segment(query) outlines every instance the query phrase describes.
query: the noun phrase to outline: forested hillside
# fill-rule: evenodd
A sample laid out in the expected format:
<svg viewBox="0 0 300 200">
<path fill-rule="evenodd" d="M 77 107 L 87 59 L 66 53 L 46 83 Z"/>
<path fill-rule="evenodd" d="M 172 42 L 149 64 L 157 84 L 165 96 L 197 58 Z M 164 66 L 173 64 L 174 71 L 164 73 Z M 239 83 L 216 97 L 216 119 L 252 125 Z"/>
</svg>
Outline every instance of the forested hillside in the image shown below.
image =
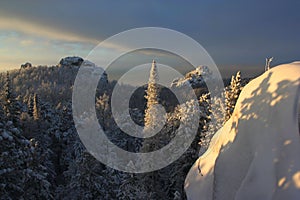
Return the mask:
<svg viewBox="0 0 300 200">
<path fill-rule="evenodd" d="M 189 149 L 175 162 L 165 168 L 154 172 L 141 174 L 131 174 L 111 169 L 98 161 L 88 153 L 79 138 L 74 125 L 72 114 L 72 87 L 79 67 L 84 61 L 78 57 L 63 58 L 57 66 L 33 66 L 26 64 L 19 69 L 1 73 L 0 78 L 1 97 L 0 106 L 0 199 L 7 199 L 185 199 L 183 187 L 185 177 L 193 163 L 198 157 L 200 148 L 205 149 L 215 131 L 228 119 L 232 112 L 239 94 L 247 81 L 242 81 L 239 73 L 234 77 L 224 91 L 225 107 L 220 107 L 219 99 L 211 99 L 201 79 L 201 74 L 188 74 L 187 79 L 196 76 L 192 81 L 201 80 L 197 84 L 193 82 L 198 98 L 200 116 L 198 133 Z M 146 142 L 141 139 L 129 136 L 121 131 L 111 115 L 110 96 L 117 81 L 109 81 L 105 72 L 100 80 L 95 99 L 95 105 L 99 122 L 104 129 L 107 136 L 113 143 L 126 150 L 133 152 L 145 151 L 143 146 Z M 178 127 L 178 120 L 190 117 L 184 115 L 184 111 L 178 107 L 178 103 L 167 88 L 158 87 L 159 101 L 167 111 L 167 122 L 159 135 L 151 139 L 152 143 L 166 144 L 174 135 L 175 131 Z M 147 86 L 138 88 L 130 102 L 130 114 L 134 121 L 140 125 L 144 125 L 144 113 L 147 103 L 145 97 Z M 213 105 L 220 112 L 212 114 L 211 109 Z M 189 110 L 190 102 L 185 102 L 185 108 Z M 131 86 L 125 85 L 123 86 L 124 92 Z M 180 87 L 177 79 L 175 87 Z M 90 63 L 88 67 L 94 68 Z"/>
</svg>

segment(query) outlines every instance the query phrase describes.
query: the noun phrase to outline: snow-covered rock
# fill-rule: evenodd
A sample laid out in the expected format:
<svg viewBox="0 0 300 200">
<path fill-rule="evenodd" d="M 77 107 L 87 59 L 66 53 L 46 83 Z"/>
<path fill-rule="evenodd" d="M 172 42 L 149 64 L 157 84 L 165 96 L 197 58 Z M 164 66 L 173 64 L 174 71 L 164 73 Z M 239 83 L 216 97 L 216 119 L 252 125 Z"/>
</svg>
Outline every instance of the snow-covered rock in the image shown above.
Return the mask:
<svg viewBox="0 0 300 200">
<path fill-rule="evenodd" d="M 198 66 L 196 69 L 186 74 L 184 78 L 180 78 L 173 80 L 172 84 L 171 82 L 171 87 L 180 87 L 185 86 L 190 84 L 193 88 L 198 87 L 204 86 L 205 83 L 204 78 L 204 77 L 209 78 L 213 78 L 212 75 L 212 73 L 207 66 Z"/>
<path fill-rule="evenodd" d="M 250 200 L 290 199 L 293 200 L 300 199 L 300 137 L 299 135 L 297 113 L 299 104 L 300 62 L 277 66 L 266 72 L 246 85 L 241 93 L 232 116 L 218 132 L 214 136 L 207 151 L 197 160 L 190 170 L 186 178 L 185 185 L 186 194 L 189 200 L 196 200 L 203 199 L 208 200 L 212 199 L 233 200 L 233 199 Z"/>
<path fill-rule="evenodd" d="M 59 63 L 60 66 L 80 66 L 84 60 L 80 57 L 74 56 L 70 57 L 66 57 L 61 59 Z"/>
<path fill-rule="evenodd" d="M 88 60 L 84 60 L 80 66 L 81 68 L 81 75 L 84 75 L 81 78 L 85 77 L 89 79 L 90 79 L 91 76 L 97 77 L 101 76 L 99 81 L 102 86 L 104 85 L 106 86 L 108 82 L 108 76 L 106 72 L 103 68 L 98 66 L 94 63 Z"/>
<path fill-rule="evenodd" d="M 32 64 L 28 62 L 25 63 L 21 65 L 21 69 L 25 69 L 33 67 L 32 66 Z"/>
<path fill-rule="evenodd" d="M 97 66 L 92 62 L 88 60 L 84 60 L 81 65 L 81 66 L 88 67 L 92 67 L 93 68 Z"/>
</svg>

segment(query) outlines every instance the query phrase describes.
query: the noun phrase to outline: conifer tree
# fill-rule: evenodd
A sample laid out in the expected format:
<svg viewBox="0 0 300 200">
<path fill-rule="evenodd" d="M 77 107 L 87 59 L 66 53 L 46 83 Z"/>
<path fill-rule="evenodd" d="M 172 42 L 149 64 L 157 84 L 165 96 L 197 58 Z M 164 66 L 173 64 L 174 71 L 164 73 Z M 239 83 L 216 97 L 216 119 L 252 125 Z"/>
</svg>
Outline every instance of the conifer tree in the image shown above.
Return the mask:
<svg viewBox="0 0 300 200">
<path fill-rule="evenodd" d="M 1 102 L 0 104 L 0 122 L 1 120 L 0 124 L 4 119 L 5 117 L 3 108 Z"/>
<path fill-rule="evenodd" d="M 28 101 L 27 105 L 28 109 L 28 115 L 31 117 L 33 117 L 33 110 L 34 104 L 33 95 L 30 95 Z"/>
<path fill-rule="evenodd" d="M 226 121 L 228 120 L 233 112 L 235 106 L 240 93 L 242 89 L 241 76 L 240 71 L 238 71 L 236 75 L 237 76 L 232 76 L 230 86 L 227 87 L 225 93 L 226 114 L 226 118 L 225 116 Z"/>
<path fill-rule="evenodd" d="M 0 199 L 51 199 L 50 184 L 47 179 L 48 179 L 49 170 L 45 168 L 43 158 L 40 153 L 37 143 L 33 142 L 34 139 L 29 140 L 23 136 L 22 130 L 5 120 L 4 119 L 5 125 L 0 125 L 1 130 L 0 135 L 0 143 L 1 141 L 0 150 L 1 154 L 0 159 Z"/>
<path fill-rule="evenodd" d="M 220 97 L 215 97 L 211 98 L 209 93 L 201 96 L 199 101 L 200 103 L 200 125 L 202 129 L 202 131 L 200 135 L 201 138 L 199 143 L 201 148 L 200 147 L 199 155 L 202 155 L 207 149 L 210 143 L 211 138 L 212 138 L 217 131 L 223 126 L 226 121 L 225 119 L 226 117 L 226 106 L 224 103 L 225 95 L 223 92 Z"/>
<path fill-rule="evenodd" d="M 8 117 L 10 117 L 11 113 L 10 112 L 11 108 L 10 110 L 11 102 L 11 88 L 10 77 L 9 72 L 7 72 L 5 86 L 4 85 L 5 90 L 4 93 L 5 91 L 4 107 L 5 115 Z"/>
<path fill-rule="evenodd" d="M 145 98 L 146 98 L 147 102 L 147 107 L 146 107 L 144 120 L 145 124 L 145 129 L 150 129 L 156 126 L 155 105 L 158 105 L 158 88 L 157 83 L 159 79 L 157 69 L 156 62 L 153 60 L 148 83 L 148 86 Z"/>
<path fill-rule="evenodd" d="M 40 116 L 40 112 L 39 108 L 40 110 L 38 95 L 36 94 L 34 94 L 33 101 L 33 116 L 34 120 L 37 120 L 35 121 L 39 120 Z"/>
<path fill-rule="evenodd" d="M 162 107 L 159 103 L 159 89 L 158 82 L 159 78 L 157 69 L 156 62 L 153 60 L 149 78 L 148 85 L 145 98 L 146 98 L 147 102 L 146 109 L 145 108 L 144 127 L 144 132 L 145 136 L 153 135 L 159 131 L 163 126 L 166 120 L 166 116 L 164 111 Z"/>
<path fill-rule="evenodd" d="M 167 134 L 165 129 L 162 126 L 165 121 L 166 116 L 164 116 L 164 113 L 159 112 L 159 93 L 158 82 L 159 78 L 157 69 L 156 62 L 153 60 L 149 78 L 148 85 L 145 98 L 146 98 L 147 102 L 145 113 L 144 122 L 145 126 L 144 127 L 144 133 L 146 137 L 149 133 L 150 134 L 155 136 L 145 139 L 143 143 L 140 152 L 150 152 L 156 150 L 162 144 L 166 141 Z M 140 185 L 138 192 L 144 194 L 149 194 L 151 197 L 151 199 L 161 199 L 160 197 L 161 193 L 162 187 L 161 188 L 162 179 L 161 175 L 157 172 L 150 172 L 137 177 L 141 181 L 136 185 Z M 156 128 L 162 128 L 159 133 L 153 134 L 153 132 L 160 131 Z M 154 164 L 149 162 L 150 166 Z"/>
<path fill-rule="evenodd" d="M 110 99 L 109 95 L 106 94 L 108 93 L 105 93 L 98 98 L 97 98 L 96 102 L 96 106 L 99 116 L 99 123 L 105 128 L 107 128 L 109 125 L 109 121 L 111 117 L 110 111 L 110 107 L 109 102 L 110 104 Z"/>
<path fill-rule="evenodd" d="M 14 123 L 18 123 L 19 121 L 18 116 L 19 118 L 19 113 L 20 109 L 18 103 L 14 94 L 12 90 L 11 83 L 10 75 L 9 72 L 7 72 L 5 86 L 4 85 L 5 90 L 4 97 L 4 111 L 7 118 L 9 120 L 13 121 Z"/>
<path fill-rule="evenodd" d="M 153 136 L 154 134 L 154 137 L 148 138 L 144 141 L 141 149 L 143 152 L 147 152 L 152 151 L 156 148 L 158 144 L 162 142 L 162 138 L 157 137 L 158 133 L 163 126 L 165 122 L 166 117 L 164 113 L 162 113 L 160 109 L 162 109 L 159 104 L 159 90 L 157 82 L 159 80 L 156 62 L 153 60 L 149 78 L 148 85 L 145 98 L 146 98 L 147 102 L 145 111 L 144 124 L 144 133 L 143 133 L 145 137 Z"/>
</svg>

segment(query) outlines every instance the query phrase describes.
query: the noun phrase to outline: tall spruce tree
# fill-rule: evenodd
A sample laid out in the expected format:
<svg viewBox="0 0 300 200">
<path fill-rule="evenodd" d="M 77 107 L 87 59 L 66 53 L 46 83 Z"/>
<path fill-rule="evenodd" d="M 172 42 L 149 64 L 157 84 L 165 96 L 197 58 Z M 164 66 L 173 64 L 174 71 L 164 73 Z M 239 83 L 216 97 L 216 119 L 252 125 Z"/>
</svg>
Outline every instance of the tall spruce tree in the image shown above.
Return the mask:
<svg viewBox="0 0 300 200">
<path fill-rule="evenodd" d="M 162 131 L 162 129 L 166 120 L 166 114 L 161 110 L 163 109 L 159 103 L 159 89 L 158 82 L 159 78 L 157 69 L 156 62 L 153 60 L 149 78 L 148 85 L 145 98 L 146 98 L 147 102 L 146 109 L 145 108 L 144 127 L 144 136 L 147 137 L 153 136 L 155 137 L 148 138 L 143 142 L 143 146 L 141 150 L 144 152 L 147 152 L 155 150 L 158 144 L 161 143 L 162 138 L 161 138 L 157 136 L 162 135 L 157 133 L 160 131 Z"/>
<path fill-rule="evenodd" d="M 166 136 L 165 131 L 162 126 L 165 121 L 166 116 L 158 109 L 161 109 L 159 103 L 159 89 L 158 84 L 159 78 L 157 69 L 156 62 L 153 60 L 149 78 L 148 85 L 145 98 L 146 98 L 147 102 L 145 113 L 144 122 L 145 126 L 144 127 L 144 133 L 146 137 L 149 137 L 149 134 L 154 135 L 154 137 L 146 138 L 143 143 L 140 151 L 145 153 L 153 151 L 158 149 L 166 140 L 165 136 Z M 137 184 L 139 193 L 148 194 L 153 199 L 161 199 L 161 196 L 163 188 L 161 184 L 164 182 L 160 174 L 156 170 L 155 172 L 151 172 L 140 175 L 135 175 L 138 180 L 140 184 Z M 150 162 L 148 163 L 143 163 L 150 166 L 154 164 Z M 157 130 L 161 128 L 163 130 Z M 161 162 L 158 159 L 157 162 Z M 155 132 L 159 131 L 159 133 Z"/>
<path fill-rule="evenodd" d="M 153 129 L 153 127 L 157 125 L 156 112 L 155 105 L 158 105 L 158 87 L 157 83 L 159 79 L 157 69 L 156 62 L 153 60 L 148 83 L 148 86 L 145 98 L 146 98 L 147 102 L 147 107 L 145 111 L 145 115 L 144 119 L 145 125 L 145 129 Z"/>
</svg>

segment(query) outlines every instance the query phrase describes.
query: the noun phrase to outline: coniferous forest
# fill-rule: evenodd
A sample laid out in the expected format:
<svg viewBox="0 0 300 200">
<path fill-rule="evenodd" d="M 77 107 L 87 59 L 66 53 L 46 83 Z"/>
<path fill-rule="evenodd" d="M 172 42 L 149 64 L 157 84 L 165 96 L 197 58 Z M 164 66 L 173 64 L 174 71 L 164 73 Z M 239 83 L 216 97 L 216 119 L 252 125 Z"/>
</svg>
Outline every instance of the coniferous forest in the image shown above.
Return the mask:
<svg viewBox="0 0 300 200">
<path fill-rule="evenodd" d="M 86 149 L 79 138 L 73 121 L 72 110 L 72 91 L 75 78 L 83 59 L 75 57 L 61 60 L 57 66 L 33 66 L 29 63 L 22 65 L 20 69 L 0 73 L 0 80 L 1 95 L 0 106 L 0 199 L 164 199 L 177 200 L 186 198 L 183 187 L 185 178 L 191 166 L 199 156 L 199 152 L 204 152 L 212 136 L 229 118 L 234 108 L 237 99 L 243 87 L 250 80 L 242 78 L 239 72 L 229 80 L 224 80 L 226 88 L 221 98 L 211 98 L 202 79 L 203 73 L 207 72 L 205 67 L 200 67 L 186 75 L 184 79 L 175 81 L 172 86 L 179 90 L 182 82 L 187 81 L 191 84 L 197 96 L 200 117 L 197 135 L 188 150 L 177 160 L 163 169 L 148 173 L 136 174 L 122 172 L 108 167 L 95 159 Z M 111 113 L 110 100 L 112 92 L 118 82 L 108 79 L 109 74 L 103 73 L 96 93 L 95 104 L 98 120 L 105 131 L 106 136 L 115 144 L 128 151 L 135 152 L 143 152 L 152 151 L 168 143 L 178 127 L 178 120 L 189 120 L 189 115 L 185 115 L 187 109 L 192 109 L 193 102 L 186 102 L 180 108 L 177 101 L 168 90 L 155 84 L 156 69 L 152 68 L 151 72 L 153 80 L 149 80 L 149 84 L 136 90 L 129 106 L 131 118 L 138 124 L 150 128 L 154 124 L 158 123 L 151 118 L 156 110 L 150 109 L 153 104 L 162 104 L 167 112 L 166 117 L 166 123 L 158 135 L 147 140 L 131 137 L 123 133 L 114 120 Z M 131 85 L 123 85 L 124 93 Z M 217 103 L 225 98 L 225 105 Z M 212 109 L 219 112 L 212 113 Z"/>
</svg>

